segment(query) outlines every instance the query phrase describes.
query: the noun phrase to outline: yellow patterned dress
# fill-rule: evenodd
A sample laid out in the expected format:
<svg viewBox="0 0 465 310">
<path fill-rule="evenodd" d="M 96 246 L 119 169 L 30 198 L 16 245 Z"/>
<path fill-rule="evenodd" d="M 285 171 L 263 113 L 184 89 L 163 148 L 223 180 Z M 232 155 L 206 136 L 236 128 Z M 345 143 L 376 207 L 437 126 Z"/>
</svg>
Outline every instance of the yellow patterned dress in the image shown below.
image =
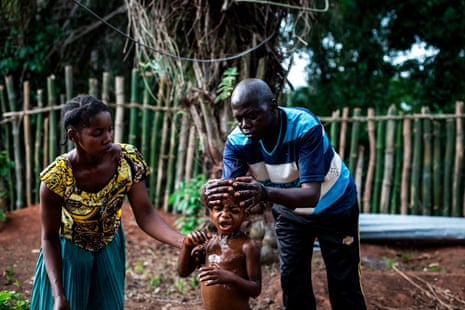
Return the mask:
<svg viewBox="0 0 465 310">
<path fill-rule="evenodd" d="M 125 241 L 121 223 L 122 205 L 126 195 L 134 183 L 143 181 L 150 172 L 150 168 L 137 148 L 128 144 L 119 144 L 121 148 L 121 154 L 117 168 L 111 179 L 99 192 L 91 193 L 81 190 L 76 184 L 68 154 L 60 155 L 46 168 L 40 173 L 40 179 L 49 189 L 63 198 L 62 217 L 60 231 L 61 239 L 63 284 L 72 309 L 123 309 L 124 299 L 125 253 Z M 31 309 L 53 309 L 53 298 L 41 250 L 36 267 L 31 303 Z"/>
<path fill-rule="evenodd" d="M 41 181 L 45 183 L 49 189 L 63 198 L 61 235 L 78 246 L 89 251 L 99 251 L 112 240 L 120 224 L 121 208 L 126 194 L 134 182 L 139 182 L 148 174 L 149 168 L 138 150 L 131 145 L 121 144 L 122 152 L 117 170 L 110 181 L 98 193 L 88 193 L 77 187 L 71 165 L 66 154 L 59 157 L 41 173 Z"/>
</svg>

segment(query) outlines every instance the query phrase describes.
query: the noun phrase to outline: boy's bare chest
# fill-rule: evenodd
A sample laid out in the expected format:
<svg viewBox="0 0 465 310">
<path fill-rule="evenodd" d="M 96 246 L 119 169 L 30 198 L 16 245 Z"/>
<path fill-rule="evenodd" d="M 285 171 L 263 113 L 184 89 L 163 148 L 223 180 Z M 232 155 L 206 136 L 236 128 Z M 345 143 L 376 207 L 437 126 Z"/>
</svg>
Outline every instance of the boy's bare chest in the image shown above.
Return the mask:
<svg viewBox="0 0 465 310">
<path fill-rule="evenodd" d="M 242 250 L 242 246 L 244 241 L 239 239 L 234 239 L 223 242 L 223 240 L 217 240 L 209 244 L 206 248 L 206 260 L 208 265 L 217 264 L 221 267 L 225 269 L 238 272 L 243 270 L 244 266 L 245 259 L 244 254 Z"/>
</svg>

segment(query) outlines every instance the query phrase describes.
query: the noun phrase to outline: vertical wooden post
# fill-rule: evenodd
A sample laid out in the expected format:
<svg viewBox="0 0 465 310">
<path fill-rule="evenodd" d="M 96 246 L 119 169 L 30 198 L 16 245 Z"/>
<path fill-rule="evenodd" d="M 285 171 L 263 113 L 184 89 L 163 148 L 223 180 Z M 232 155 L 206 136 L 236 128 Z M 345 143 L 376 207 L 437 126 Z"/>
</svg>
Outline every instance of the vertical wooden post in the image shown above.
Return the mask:
<svg viewBox="0 0 465 310">
<path fill-rule="evenodd" d="M 402 172 L 402 157 L 403 155 L 401 150 L 402 140 L 402 125 L 399 121 L 395 121 L 395 132 L 394 155 L 394 172 L 392 186 L 390 207 L 389 208 L 389 213 L 394 214 L 398 214 L 401 206 L 400 201 L 401 174 Z"/>
<path fill-rule="evenodd" d="M 358 120 L 353 119 L 352 123 L 351 140 L 350 144 L 349 165 L 349 169 L 351 173 L 355 173 L 356 164 L 358 153 L 358 143 L 359 135 L 360 121 Z M 355 119 L 356 118 L 360 116 L 361 110 L 360 108 L 356 108 L 355 107 L 353 115 Z"/>
<path fill-rule="evenodd" d="M 93 96 L 97 98 L 98 98 L 98 80 L 95 78 L 89 78 L 88 81 L 88 94 Z"/>
<path fill-rule="evenodd" d="M 361 197 L 362 187 L 362 183 L 364 164 L 363 166 L 364 160 L 364 153 L 365 149 L 363 145 L 358 146 L 358 156 L 356 168 L 354 177 L 357 188 L 358 189 L 357 194 L 358 194 L 357 198 L 360 203 L 362 202 Z M 365 206 L 358 206 L 362 208 Z"/>
<path fill-rule="evenodd" d="M 331 125 L 330 130 L 330 138 L 332 145 L 334 148 L 336 150 L 339 142 L 338 141 L 337 131 L 339 127 L 339 122 L 335 121 L 332 121 L 330 125 Z M 340 110 L 337 110 L 332 113 L 332 119 L 336 119 L 339 118 L 340 112 Z"/>
<path fill-rule="evenodd" d="M 380 206 L 380 212 L 384 214 L 389 213 L 389 208 L 390 196 L 392 188 L 392 179 L 394 162 L 394 142 L 395 124 L 395 120 L 389 119 L 386 125 L 386 140 L 384 151 L 384 167 L 382 185 L 381 191 Z M 388 110 L 388 116 L 392 116 L 396 115 L 396 110 L 395 105 L 391 105 Z"/>
<path fill-rule="evenodd" d="M 43 133 L 44 125 L 44 121 L 43 112 L 37 113 L 36 122 L 37 122 L 36 129 L 36 134 L 34 144 L 34 174 L 37 179 L 39 178 L 39 175 L 43 168 L 45 168 L 42 163 L 41 158 L 44 152 L 44 145 L 42 144 L 42 140 L 44 137 L 44 131 Z M 43 108 L 44 104 L 43 99 L 43 89 L 39 89 L 37 92 L 37 98 L 38 108 Z M 35 187 L 34 192 L 35 190 L 34 202 L 37 203 L 40 201 L 40 182 L 38 181 Z"/>
<path fill-rule="evenodd" d="M 463 216 L 463 209 L 461 205 L 461 199 L 463 198 L 464 192 L 462 188 L 463 162 L 463 124 L 462 115 L 463 107 L 464 103 L 460 101 L 456 103 L 455 116 L 456 114 L 456 133 L 455 150 L 454 173 L 453 189 L 452 202 L 452 216 Z"/>
<path fill-rule="evenodd" d="M 140 148 L 141 152 L 148 161 L 149 157 L 149 153 L 148 150 L 150 149 L 149 140 L 150 130 L 149 121 L 149 117 L 151 114 L 149 108 L 150 99 L 150 95 L 148 87 L 148 85 L 145 86 L 143 91 L 142 108 L 142 120 L 141 137 Z"/>
<path fill-rule="evenodd" d="M 12 125 L 13 144 L 14 156 L 15 167 L 16 181 L 16 209 L 20 209 L 20 208 L 24 207 L 23 177 L 23 164 L 22 151 L 21 143 L 19 135 L 19 122 L 16 118 Z M 10 76 L 5 77 L 5 81 L 10 109 L 12 111 L 16 111 L 17 107 L 16 94 L 14 89 L 13 80 L 14 79 Z"/>
<path fill-rule="evenodd" d="M 433 121 L 433 132 L 432 134 L 433 142 L 432 146 L 433 150 L 432 173 L 432 215 L 441 215 L 442 212 L 441 207 L 441 199 L 443 195 L 442 192 L 447 190 L 442 188 L 443 171 L 444 167 L 443 162 L 444 155 L 443 150 L 446 148 L 442 144 L 440 133 L 442 132 L 442 127 L 440 121 Z"/>
<path fill-rule="evenodd" d="M 192 125 L 189 130 L 189 136 L 188 147 L 186 157 L 186 166 L 185 170 L 186 170 L 184 183 L 185 182 L 186 182 L 193 177 L 194 173 L 194 169 L 195 170 L 193 166 L 195 158 L 195 154 L 197 143 L 196 130 L 195 126 Z"/>
<path fill-rule="evenodd" d="M 49 163 L 53 161 L 57 155 L 57 132 L 56 130 L 58 125 L 57 120 L 55 108 L 56 104 L 55 85 L 55 76 L 54 75 L 47 77 L 47 90 L 48 106 L 50 107 L 49 116 L 49 123 L 48 148 L 49 146 L 48 161 Z"/>
<path fill-rule="evenodd" d="M 65 82 L 66 96 L 65 101 L 67 101 L 74 97 L 73 81 L 73 77 L 72 66 L 68 65 L 66 66 L 65 67 Z"/>
<path fill-rule="evenodd" d="M 366 176 L 364 193 L 363 198 L 363 213 L 370 213 L 371 203 L 371 196 L 373 189 L 373 181 L 376 162 L 376 149 L 375 132 L 374 109 L 369 107 L 368 112 L 368 122 L 367 127 L 369 142 L 369 159 L 368 168 Z"/>
<path fill-rule="evenodd" d="M 117 143 L 123 143 L 124 123 L 124 104 L 125 100 L 124 89 L 124 77 L 118 76 L 115 79 L 116 106 L 115 119 L 115 132 L 114 141 Z"/>
<path fill-rule="evenodd" d="M 153 124 L 151 128 L 150 153 L 150 161 L 153 165 L 157 165 L 156 168 L 157 171 L 161 169 L 158 165 L 162 153 L 160 150 L 160 127 L 162 116 L 162 110 L 156 110 L 154 114 L 153 120 Z M 157 183 L 157 179 L 158 175 L 154 173 L 150 176 L 149 184 L 150 192 L 149 192 L 152 203 L 154 204 L 156 208 L 159 208 L 159 188 Z M 158 92 L 156 100 L 156 107 L 158 108 L 162 107 L 163 103 L 163 92 L 167 82 L 166 77 L 162 76 L 159 82 Z"/>
<path fill-rule="evenodd" d="M 339 153 L 340 158 L 344 160 L 346 140 L 345 138 L 347 129 L 347 120 L 349 113 L 349 109 L 350 108 L 347 107 L 343 108 L 342 116 L 342 119 L 339 140 L 339 150 L 338 155 Z"/>
<path fill-rule="evenodd" d="M 385 121 L 378 121 L 375 126 L 377 131 L 376 138 L 376 159 L 375 170 L 374 185 L 372 203 L 372 212 L 376 213 L 380 212 L 380 196 L 382 185 L 383 164 L 384 159 L 383 155 L 384 151 L 385 125 Z"/>
<path fill-rule="evenodd" d="M 138 77 L 139 73 L 137 69 L 132 69 L 131 81 L 130 90 L 131 88 L 130 97 L 130 111 L 129 134 L 129 140 L 128 138 L 130 144 L 136 145 L 137 134 L 136 133 L 139 127 L 140 123 L 137 118 L 139 110 L 135 105 L 138 103 Z"/>
<path fill-rule="evenodd" d="M 432 204 L 431 200 L 432 194 L 432 190 L 431 186 L 432 182 L 432 165 L 431 167 L 432 159 L 432 143 L 431 124 L 431 120 L 428 118 L 424 118 L 422 124 L 423 122 L 423 133 L 422 137 L 423 151 L 422 174 L 422 180 L 421 205 L 422 215 L 432 215 Z M 426 107 L 422 107 L 422 115 L 429 114 L 429 109 Z"/>
<path fill-rule="evenodd" d="M 451 216 L 451 212 L 452 208 L 451 204 L 452 202 L 452 193 L 454 193 L 452 184 L 453 184 L 452 180 L 454 179 L 453 169 L 454 165 L 454 157 L 455 125 L 455 119 L 451 118 L 446 120 L 446 137 L 445 154 L 443 174 L 443 184 L 442 188 L 443 192 L 443 197 L 442 201 L 443 209 L 441 214 L 444 216 Z"/>
<path fill-rule="evenodd" d="M 420 213 L 420 181 L 421 169 L 422 137 L 422 123 L 421 119 L 417 118 L 414 121 L 413 149 L 412 168 L 411 191 L 410 201 L 411 213 L 416 215 Z"/>
<path fill-rule="evenodd" d="M 102 77 L 102 90 L 101 99 L 104 103 L 108 105 L 110 101 L 110 86 L 111 82 L 110 75 L 108 72 L 103 72 Z"/>
<path fill-rule="evenodd" d="M 23 108 L 24 114 L 23 125 L 24 143 L 25 155 L 24 162 L 25 160 L 26 174 L 25 178 L 26 192 L 25 194 L 26 198 L 26 206 L 30 206 L 32 203 L 31 195 L 32 193 L 32 189 L 31 185 L 32 183 L 31 152 L 30 148 L 31 144 L 30 133 L 30 115 L 28 114 L 30 106 L 30 85 L 28 80 L 23 83 L 23 96 L 24 94 Z"/>
<path fill-rule="evenodd" d="M 410 183 L 411 161 L 411 144 L 412 146 L 411 139 L 411 121 L 408 117 L 403 120 L 403 154 L 404 154 L 403 158 L 401 188 L 401 204 L 400 213 L 404 215 L 408 215 L 409 205 L 409 195 Z"/>
</svg>

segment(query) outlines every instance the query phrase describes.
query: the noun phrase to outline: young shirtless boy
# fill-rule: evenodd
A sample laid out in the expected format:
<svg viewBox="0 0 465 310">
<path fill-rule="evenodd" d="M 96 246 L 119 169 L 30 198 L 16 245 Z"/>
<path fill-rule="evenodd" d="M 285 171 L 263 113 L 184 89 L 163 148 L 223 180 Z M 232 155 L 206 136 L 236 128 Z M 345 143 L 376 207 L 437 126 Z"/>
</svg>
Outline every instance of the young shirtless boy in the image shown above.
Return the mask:
<svg viewBox="0 0 465 310">
<path fill-rule="evenodd" d="M 204 305 L 206 310 L 234 310 L 250 310 L 249 301 L 250 297 L 255 298 L 261 293 L 261 277 L 260 250 L 257 244 L 241 230 L 241 224 L 247 216 L 247 210 L 240 206 L 238 200 L 231 193 L 224 203 L 210 208 L 210 217 L 217 230 L 217 234 L 212 235 L 202 231 L 194 231 L 186 236 L 180 254 L 178 264 L 178 272 L 181 277 L 187 277 L 200 265 L 199 276 L 201 284 L 201 292 Z"/>
</svg>

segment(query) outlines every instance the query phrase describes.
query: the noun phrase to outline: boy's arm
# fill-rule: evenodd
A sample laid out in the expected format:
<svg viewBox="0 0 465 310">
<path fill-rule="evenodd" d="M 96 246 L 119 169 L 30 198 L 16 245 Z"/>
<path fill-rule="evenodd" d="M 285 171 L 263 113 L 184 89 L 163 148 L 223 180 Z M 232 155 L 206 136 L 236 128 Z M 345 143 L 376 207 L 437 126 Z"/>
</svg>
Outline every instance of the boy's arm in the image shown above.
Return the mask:
<svg viewBox="0 0 465 310">
<path fill-rule="evenodd" d="M 254 298 L 258 296 L 261 292 L 261 264 L 260 249 L 254 240 L 251 239 L 243 245 L 243 249 L 246 259 L 246 263 L 248 278 L 249 280 L 247 284 L 242 286 L 241 289 L 245 291 L 250 296 Z"/>
<path fill-rule="evenodd" d="M 197 231 L 189 234 L 185 237 L 178 259 L 178 274 L 182 277 L 186 277 L 192 273 L 202 262 L 202 255 L 204 251 L 203 244 L 208 239 L 208 235 L 203 232 Z"/>
</svg>

